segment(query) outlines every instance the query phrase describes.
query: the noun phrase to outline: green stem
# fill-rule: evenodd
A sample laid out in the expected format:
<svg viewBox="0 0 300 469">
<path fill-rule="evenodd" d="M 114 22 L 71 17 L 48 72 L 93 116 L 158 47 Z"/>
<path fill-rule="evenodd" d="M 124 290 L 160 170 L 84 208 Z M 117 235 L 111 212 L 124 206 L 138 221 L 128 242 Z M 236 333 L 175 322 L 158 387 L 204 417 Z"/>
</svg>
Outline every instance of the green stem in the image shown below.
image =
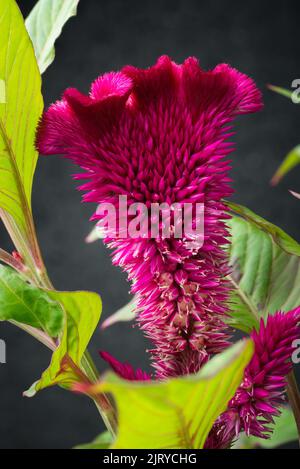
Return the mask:
<svg viewBox="0 0 300 469">
<path fill-rule="evenodd" d="M 113 438 L 115 438 L 117 429 L 117 421 L 116 412 L 112 403 L 107 395 L 103 393 L 96 398 L 93 399 L 102 419 L 108 430 L 111 434 Z M 86 350 L 83 355 L 81 362 L 81 367 L 90 382 L 93 383 L 97 382 L 99 378 L 99 374 L 97 369 L 89 352 Z M 48 289 L 54 289 L 43 263 L 42 259 L 40 257 L 40 265 L 43 269 L 40 269 L 40 279 L 43 286 Z"/>
<path fill-rule="evenodd" d="M 82 365 L 84 368 L 88 377 L 89 377 L 90 381 L 95 382 L 98 380 L 99 376 L 98 370 L 97 369 L 88 350 L 87 349 L 83 356 L 82 361 Z"/>
<path fill-rule="evenodd" d="M 5 147 L 8 153 L 13 173 L 14 174 L 19 198 L 24 217 L 24 223 L 18 224 L 14 219 L 7 211 L 0 208 L 0 215 L 11 238 L 16 248 L 21 255 L 25 266 L 30 273 L 30 280 L 37 286 L 48 289 L 53 289 L 53 287 L 47 273 L 42 257 L 37 237 L 31 210 L 19 170 L 15 153 L 5 127 L 0 118 L 0 132 L 3 138 Z M 105 422 L 111 419 L 113 423 L 108 422 L 110 426 L 113 430 L 115 423 L 112 418 L 114 411 L 113 407 L 109 401 L 108 397 L 103 396 L 105 403 L 100 400 L 96 403 Z M 82 366 L 88 377 L 89 373 L 93 378 L 92 383 L 98 379 L 98 374 L 90 356 L 85 354 L 82 360 Z M 21 327 L 43 342 L 44 338 L 31 328 L 30 333 L 26 326 Z M 6 261 L 11 264 L 11 259 L 6 257 Z"/>
<path fill-rule="evenodd" d="M 0 119 L 0 130 L 4 139 L 6 148 L 10 156 L 17 183 L 17 187 L 20 198 L 25 220 L 26 226 L 21 228 L 7 211 L 0 208 L 0 216 L 16 248 L 21 255 L 27 276 L 32 283 L 39 287 L 52 290 L 53 286 L 48 276 L 42 256 L 39 244 L 37 239 L 36 232 L 31 210 L 29 206 L 20 175 L 11 143 L 5 131 L 2 121 Z M 96 403 L 98 409 L 108 429 L 114 437 L 116 429 L 116 420 L 114 407 L 107 396 L 103 394 L 99 398 Z M 90 382 L 98 381 L 99 375 L 93 362 L 87 351 L 82 358 L 81 368 L 85 373 Z M 15 322 L 13 323 L 20 327 L 53 350 L 53 344 L 50 338 L 51 344 L 47 343 L 46 336 L 43 332 Z M 0 257 L 2 260 L 20 271 L 19 265 L 17 266 L 12 256 L 2 250 Z"/>
<path fill-rule="evenodd" d="M 117 419 L 115 410 L 109 398 L 106 394 L 102 394 L 96 397 L 93 397 L 94 402 L 103 421 L 108 430 L 111 434 L 113 438 L 115 438 L 117 429 Z M 20 323 L 13 320 L 8 321 L 15 326 L 21 329 L 30 335 L 54 352 L 56 348 L 55 342 L 45 333 L 35 328 L 25 324 Z M 86 350 L 82 358 L 81 367 L 89 383 L 94 383 L 98 381 L 99 375 L 94 363 L 88 351 Z"/>
<path fill-rule="evenodd" d="M 48 348 L 53 352 L 55 351 L 56 347 L 56 345 L 53 339 L 52 339 L 46 334 L 42 331 L 31 326 L 24 324 L 18 322 L 14 320 L 9 320 L 10 323 L 26 332 L 44 345 Z"/>
<path fill-rule="evenodd" d="M 110 432 L 114 439 L 115 438 L 117 429 L 117 420 L 115 411 L 113 406 L 109 398 L 106 394 L 102 394 L 96 399 L 94 401 L 99 412 L 107 428 Z M 84 371 L 91 382 L 97 382 L 99 378 L 99 374 L 97 370 L 90 354 L 88 350 L 86 350 L 82 358 L 81 364 Z"/>
<path fill-rule="evenodd" d="M 113 439 L 114 440 L 115 440 L 117 431 L 118 424 L 115 411 L 112 406 L 110 401 L 106 394 L 101 394 L 98 399 L 94 399 L 95 404 L 104 423 L 107 429 L 110 433 Z M 104 410 L 105 406 L 107 406 L 108 407 Z"/>
<path fill-rule="evenodd" d="M 294 415 L 298 431 L 299 441 L 300 444 L 300 396 L 298 387 L 296 379 L 293 371 L 291 371 L 288 376 L 287 392 L 288 396 Z"/>
<path fill-rule="evenodd" d="M 54 289 L 53 285 L 48 276 L 38 244 L 34 227 L 33 220 L 30 220 L 31 230 L 31 245 L 35 247 L 32 253 L 23 238 L 22 234 L 11 216 L 0 209 L 0 215 L 17 249 L 22 255 L 24 259 L 24 264 L 26 268 L 26 274 L 31 282 L 39 287 L 52 290 Z M 106 394 L 102 394 L 96 398 L 93 398 L 96 406 L 108 430 L 115 438 L 117 427 L 117 423 L 116 412 L 112 403 Z M 54 341 L 41 331 L 30 326 L 13 321 L 11 323 L 25 331 L 38 340 L 54 352 L 56 345 Z M 99 374 L 95 365 L 87 349 L 82 358 L 81 367 L 89 381 L 94 384 L 99 378 Z M 5 262 L 20 271 L 19 266 L 15 265 L 15 259 L 7 253 L 0 251 L 0 257 Z"/>
<path fill-rule="evenodd" d="M 19 227 L 10 214 L 4 210 L 0 208 L 0 216 L 11 239 L 15 247 L 22 257 L 25 265 L 30 272 L 34 282 L 39 285 L 39 279 L 36 270 L 36 266 L 34 262 L 32 254 L 29 248 L 27 243 L 24 238 L 24 234 Z"/>
<path fill-rule="evenodd" d="M 1 261 L 10 266 L 14 269 L 25 275 L 26 274 L 26 270 L 24 269 L 24 265 L 12 255 L 1 248 L 0 249 L 0 261 Z"/>
</svg>

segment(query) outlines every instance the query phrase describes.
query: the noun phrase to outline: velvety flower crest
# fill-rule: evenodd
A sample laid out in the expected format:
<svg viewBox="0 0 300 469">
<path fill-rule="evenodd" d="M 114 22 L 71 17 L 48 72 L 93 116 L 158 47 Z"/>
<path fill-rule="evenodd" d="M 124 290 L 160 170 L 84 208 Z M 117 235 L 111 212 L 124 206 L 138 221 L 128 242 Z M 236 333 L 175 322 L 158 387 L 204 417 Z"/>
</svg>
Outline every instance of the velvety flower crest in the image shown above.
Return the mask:
<svg viewBox="0 0 300 469">
<path fill-rule="evenodd" d="M 132 292 L 138 299 L 137 313 L 140 326 L 153 343 L 152 360 L 158 378 L 195 372 L 214 354 L 223 350 L 228 345 L 228 332 L 224 323 L 229 287 L 226 278 L 228 272 L 226 247 L 228 234 L 225 221 L 229 216 L 222 199 L 231 195 L 228 154 L 233 150 L 233 144 L 227 140 L 232 134 L 232 121 L 236 116 L 257 111 L 262 106 L 260 93 L 250 78 L 223 63 L 206 73 L 195 58 L 189 58 L 180 66 L 163 55 L 154 66 L 144 70 L 129 66 L 124 67 L 121 71 L 100 76 L 92 85 L 88 97 L 75 89 L 67 89 L 61 100 L 51 106 L 43 117 L 38 134 L 38 147 L 42 154 L 61 154 L 70 159 L 85 171 L 75 176 L 86 181 L 80 188 L 86 192 L 82 200 L 99 204 L 108 203 L 119 209 L 119 196 L 127 196 L 127 206 L 139 202 L 149 207 L 153 204 L 204 204 L 204 242 L 191 249 L 188 243 L 193 238 L 187 234 L 177 237 L 164 238 L 160 233 L 153 238 L 114 236 L 108 231 L 104 242 L 113 250 L 113 262 L 125 270 L 132 285 Z M 94 218 L 103 221 L 103 215 L 96 212 Z M 193 227 L 197 220 L 193 214 Z M 175 229 L 173 217 L 170 224 Z"/>
</svg>

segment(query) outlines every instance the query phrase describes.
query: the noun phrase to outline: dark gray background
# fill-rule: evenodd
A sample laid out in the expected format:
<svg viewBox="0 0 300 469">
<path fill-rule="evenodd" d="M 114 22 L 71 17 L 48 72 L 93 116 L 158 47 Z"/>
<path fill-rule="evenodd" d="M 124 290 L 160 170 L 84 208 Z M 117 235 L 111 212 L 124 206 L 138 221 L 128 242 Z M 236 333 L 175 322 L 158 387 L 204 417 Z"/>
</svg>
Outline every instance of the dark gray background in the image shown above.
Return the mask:
<svg viewBox="0 0 300 469">
<path fill-rule="evenodd" d="M 154 63 L 160 54 L 169 54 L 179 63 L 191 54 L 197 56 L 204 68 L 209 68 L 220 62 L 227 62 L 254 77 L 264 94 L 265 108 L 261 114 L 241 118 L 237 125 L 237 150 L 234 155 L 233 168 L 235 199 L 280 226 L 299 240 L 300 236 L 299 202 L 287 193 L 289 188 L 300 191 L 300 168 L 296 170 L 275 189 L 270 188 L 269 179 L 285 153 L 300 141 L 300 108 L 289 101 L 266 90 L 265 84 L 269 82 L 289 87 L 292 80 L 300 77 L 300 55 L 299 2 L 230 1 L 175 0 L 167 1 L 81 0 L 78 15 L 67 24 L 61 37 L 57 42 L 55 61 L 43 76 L 43 87 L 46 104 L 56 100 L 67 86 L 73 86 L 87 92 L 90 83 L 98 74 L 119 68 L 128 63 L 144 67 Z M 74 168 L 66 161 L 53 157 L 42 157 L 39 161 L 34 184 L 33 207 L 40 242 L 50 276 L 57 288 L 66 290 L 87 289 L 101 293 L 103 301 L 103 318 L 127 302 L 129 288 L 124 275 L 111 265 L 109 253 L 100 243 L 86 245 L 83 240 L 93 225 L 88 221 L 94 207 L 81 204 L 80 197 L 71 178 Z M 7 365 L 0 365 L 0 448 L 66 448 L 91 439 L 103 429 L 93 404 L 85 398 L 55 388 L 43 391 L 33 399 L 22 398 L 22 391 L 38 378 L 50 359 L 47 351 L 24 333 L 6 324 L 0 324 L 0 337 L 7 341 Z M 102 369 L 96 352 L 100 348 L 113 352 L 118 358 L 126 358 L 134 364 L 148 368 L 144 341 L 140 333 L 130 325 L 120 324 L 102 333 L 97 329 L 90 349 Z M 24 14 L 28 14 L 35 1 L 19 0 L 19 4 Z M 1 228 L 1 247 L 12 249 L 6 236 Z"/>
</svg>

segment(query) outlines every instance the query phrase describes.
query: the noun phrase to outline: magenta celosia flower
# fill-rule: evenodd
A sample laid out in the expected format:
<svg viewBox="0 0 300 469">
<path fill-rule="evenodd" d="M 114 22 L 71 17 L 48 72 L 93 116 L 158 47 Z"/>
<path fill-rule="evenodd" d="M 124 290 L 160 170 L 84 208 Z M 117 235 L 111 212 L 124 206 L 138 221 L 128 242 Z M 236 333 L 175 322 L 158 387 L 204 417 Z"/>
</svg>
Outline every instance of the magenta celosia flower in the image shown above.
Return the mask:
<svg viewBox="0 0 300 469">
<path fill-rule="evenodd" d="M 300 336 L 299 322 L 300 318 L 300 306 L 287 314 L 279 312 L 272 316 L 268 316 L 266 323 L 261 319 L 259 332 L 253 331 L 251 335 L 255 346 L 254 356 L 245 371 L 243 382 L 230 402 L 227 411 L 219 417 L 212 430 L 206 443 L 206 448 L 226 448 L 241 431 L 245 431 L 248 436 L 252 435 L 262 438 L 269 438 L 271 431 L 269 425 L 274 421 L 272 417 L 280 415 L 280 407 L 284 403 L 285 397 L 286 377 L 292 368 L 291 358 L 293 350 L 292 342 Z"/>
<path fill-rule="evenodd" d="M 131 364 L 127 363 L 122 363 L 116 359 L 111 355 L 107 352 L 101 351 L 100 355 L 110 366 L 118 375 L 124 379 L 132 381 L 148 381 L 152 379 L 147 373 L 140 369 L 134 370 Z"/>
<path fill-rule="evenodd" d="M 228 235 L 225 223 L 228 214 L 222 199 L 231 194 L 228 175 L 229 165 L 226 158 L 232 150 L 232 144 L 226 141 L 231 134 L 230 124 L 236 116 L 261 109 L 261 95 L 251 79 L 225 64 L 219 65 L 209 73 L 202 70 L 196 59 L 190 58 L 179 66 L 166 57 L 161 57 L 155 66 L 143 71 L 128 65 L 120 72 L 101 75 L 92 85 L 89 97 L 73 89 L 66 90 L 61 101 L 52 105 L 43 117 L 38 134 L 38 147 L 42 154 L 64 154 L 86 171 L 75 177 L 89 180 L 80 188 L 87 191 L 84 201 L 100 203 L 111 203 L 118 209 L 120 195 L 126 195 L 128 206 L 134 202 L 179 204 L 190 203 L 204 203 L 204 244 L 192 249 L 187 244 L 189 236 L 166 239 L 160 236 L 150 239 L 108 236 L 105 241 L 114 251 L 113 261 L 127 272 L 132 285 L 132 291 L 138 298 L 138 323 L 153 343 L 152 357 L 158 378 L 195 372 L 207 361 L 210 355 L 220 352 L 228 343 L 228 334 L 224 325 L 229 286 L 226 280 L 228 269 L 224 250 Z"/>
</svg>

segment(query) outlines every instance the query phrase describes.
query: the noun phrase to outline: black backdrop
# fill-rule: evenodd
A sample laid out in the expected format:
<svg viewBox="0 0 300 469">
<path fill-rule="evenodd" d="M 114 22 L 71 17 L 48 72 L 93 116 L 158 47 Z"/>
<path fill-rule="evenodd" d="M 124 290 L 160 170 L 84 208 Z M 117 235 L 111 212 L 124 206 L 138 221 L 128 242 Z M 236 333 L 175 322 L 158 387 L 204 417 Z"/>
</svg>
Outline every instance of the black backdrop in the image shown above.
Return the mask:
<svg viewBox="0 0 300 469">
<path fill-rule="evenodd" d="M 266 109 L 260 114 L 241 118 L 237 125 L 237 150 L 233 159 L 233 172 L 236 202 L 244 204 L 284 229 L 299 240 L 300 236 L 299 202 L 287 193 L 289 188 L 300 191 L 300 168 L 295 170 L 278 188 L 272 189 L 269 185 L 269 178 L 285 153 L 300 141 L 300 108 L 285 99 L 266 90 L 265 84 L 269 82 L 289 87 L 293 79 L 300 78 L 300 56 L 299 1 L 274 2 L 255 0 L 244 2 L 237 0 L 224 1 L 182 0 L 161 1 L 145 0 L 81 0 L 77 16 L 67 24 L 61 37 L 57 42 L 55 61 L 43 76 L 43 87 L 46 105 L 58 98 L 66 87 L 71 86 L 87 91 L 90 83 L 98 74 L 119 68 L 128 63 L 143 67 L 154 63 L 159 54 L 169 54 L 178 62 L 190 55 L 196 55 L 204 68 L 209 68 L 220 62 L 227 62 L 252 76 L 263 91 Z M 33 207 L 40 243 L 51 278 L 58 289 L 89 289 L 101 293 L 104 307 L 103 318 L 127 302 L 129 288 L 124 275 L 116 268 L 111 266 L 109 253 L 100 243 L 85 245 L 84 238 L 91 228 L 89 220 L 93 207 L 80 204 L 80 197 L 70 176 L 75 169 L 66 161 L 53 157 L 42 157 L 39 161 L 34 184 Z M 22 391 L 37 379 L 49 360 L 49 354 L 44 348 L 22 332 L 6 324 L 0 324 L 0 338 L 7 341 L 7 364 L 0 367 L 0 448 L 62 448 L 88 441 L 102 430 L 96 410 L 87 399 L 55 388 L 43 391 L 33 399 L 22 398 Z M 104 369 L 96 355 L 99 348 L 112 352 L 119 358 L 126 358 L 134 364 L 148 369 L 144 340 L 140 333 L 129 324 L 121 324 L 101 333 L 97 330 L 92 343 L 91 350 L 99 366 Z M 26 16 L 35 2 L 30 0 L 17 1 Z M 1 247 L 12 249 L 7 237 L 1 228 Z"/>
</svg>

